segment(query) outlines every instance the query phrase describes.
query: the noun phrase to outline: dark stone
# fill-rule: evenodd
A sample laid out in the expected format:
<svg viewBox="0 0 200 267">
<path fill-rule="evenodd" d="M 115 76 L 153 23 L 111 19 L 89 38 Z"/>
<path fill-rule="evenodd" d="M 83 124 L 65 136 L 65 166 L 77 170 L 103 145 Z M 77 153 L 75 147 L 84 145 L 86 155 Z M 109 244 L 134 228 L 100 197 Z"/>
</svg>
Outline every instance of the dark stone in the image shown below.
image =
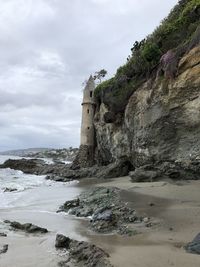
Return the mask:
<svg viewBox="0 0 200 267">
<path fill-rule="evenodd" d="M 20 170 L 24 172 L 25 173 L 31 173 L 31 174 L 36 172 L 37 171 L 39 167 L 44 166 L 46 165 L 43 160 L 33 159 L 28 159 L 30 160 L 24 159 L 16 160 L 12 159 L 8 159 L 8 160 L 4 162 L 4 163 L 0 165 L 0 168 L 9 168 L 17 170 Z"/>
<path fill-rule="evenodd" d="M 55 247 L 58 248 L 64 248 L 69 249 L 70 244 L 71 240 L 70 238 L 65 236 L 61 234 L 57 234 L 56 237 Z"/>
<path fill-rule="evenodd" d="M 101 168 L 99 172 L 96 175 L 97 177 L 102 178 L 113 178 L 117 177 L 124 176 L 128 175 L 129 173 L 133 168 L 132 163 L 131 165 L 130 161 L 125 158 L 121 158 L 123 159 L 120 159 L 115 162 L 108 165 L 103 168 Z"/>
<path fill-rule="evenodd" d="M 104 121 L 107 123 L 114 123 L 116 119 L 115 114 L 112 112 L 106 112 L 104 115 Z"/>
<path fill-rule="evenodd" d="M 197 254 L 200 255 L 200 232 L 193 240 L 192 242 L 188 243 L 185 247 L 186 251 L 193 254 Z"/>
<path fill-rule="evenodd" d="M 79 199 L 75 199 L 73 200 L 67 201 L 62 205 L 58 211 L 59 212 L 63 211 L 67 212 L 72 208 L 74 208 L 79 206 L 80 201 Z"/>
<path fill-rule="evenodd" d="M 179 179 L 188 180 L 195 180 L 200 178 L 200 161 L 198 160 L 192 160 L 190 161 L 175 161 L 177 162 L 169 161 L 163 161 L 155 162 L 151 164 L 145 165 L 138 168 L 137 167 L 135 171 L 129 173 L 130 178 L 131 177 L 132 182 L 149 182 L 154 181 L 160 179 L 166 179 L 181 180 Z"/>
<path fill-rule="evenodd" d="M 108 259 L 109 256 L 105 251 L 98 247 L 94 245 L 87 242 L 81 241 L 82 242 L 76 241 L 75 240 L 71 243 L 70 247 L 69 254 L 70 259 L 75 260 L 79 265 L 80 266 L 90 267 L 94 266 L 99 267 L 112 267 Z"/>
<path fill-rule="evenodd" d="M 160 173 L 154 170 L 146 170 L 142 167 L 138 168 L 134 171 L 129 173 L 129 175 L 131 178 L 132 182 L 152 182 L 154 181 L 159 177 Z"/>
<path fill-rule="evenodd" d="M 8 244 L 4 244 L 6 245 L 3 245 L 2 249 L 0 249 L 0 254 L 3 254 L 7 252 L 8 248 Z"/>
<path fill-rule="evenodd" d="M 7 234 L 0 232 L 0 237 L 7 237 Z"/>
<path fill-rule="evenodd" d="M 123 226 L 121 225 L 126 225 L 140 220 L 140 217 L 136 216 L 135 210 L 126 203 L 123 202 L 120 197 L 120 189 L 115 188 L 96 187 L 98 188 L 93 188 L 81 194 L 78 199 L 66 202 L 59 210 L 70 212 L 69 213 L 77 216 L 78 217 L 91 217 L 90 221 L 90 225 L 92 229 L 98 232 L 104 233 L 108 233 L 117 230 Z"/>
<path fill-rule="evenodd" d="M 103 220 L 104 221 L 112 221 L 113 219 L 113 217 L 112 210 L 106 210 L 102 211 L 103 212 L 99 211 L 95 212 L 92 218 L 93 221 Z"/>
<path fill-rule="evenodd" d="M 9 224 L 12 228 L 16 230 L 20 230 L 24 231 L 28 233 L 39 233 L 44 234 L 42 233 L 46 233 L 49 231 L 45 228 L 43 228 L 33 224 L 29 223 L 22 224 L 18 222 L 14 221 L 5 220 L 4 223 L 5 223 Z"/>
<path fill-rule="evenodd" d="M 99 170 L 99 166 L 95 166 L 86 168 L 81 168 L 74 170 L 68 165 L 58 163 L 54 164 L 46 164 L 44 161 L 35 159 L 28 159 L 12 160 L 10 159 L 0 165 L 0 168 L 9 168 L 22 171 L 25 173 L 29 174 L 42 175 L 47 175 L 46 178 L 52 180 L 60 182 L 68 182 L 75 179 L 78 179 L 86 177 L 94 177 Z"/>
<path fill-rule="evenodd" d="M 70 238 L 63 235 L 58 234 L 56 237 L 56 242 L 55 244 L 56 248 L 64 248 L 68 250 L 67 254 L 68 258 L 64 260 L 60 261 L 59 266 L 66 267 L 71 266 L 75 266 L 94 267 L 92 266 L 101 267 L 112 267 L 108 259 L 109 255 L 104 251 L 100 248 L 94 245 L 84 241 L 78 241 L 70 239 Z"/>
<path fill-rule="evenodd" d="M 71 168 L 72 170 L 76 170 L 80 168 L 86 168 L 91 167 L 95 164 L 94 160 L 94 156 L 95 148 L 92 146 L 85 145 L 81 145 L 79 149 L 79 151 L 75 159 L 72 164 Z"/>
<path fill-rule="evenodd" d="M 152 207 L 155 206 L 155 203 L 150 202 L 149 205 L 150 206 Z"/>
<path fill-rule="evenodd" d="M 7 188 L 7 187 L 2 190 L 5 192 L 13 192 L 18 190 L 15 188 Z"/>
</svg>

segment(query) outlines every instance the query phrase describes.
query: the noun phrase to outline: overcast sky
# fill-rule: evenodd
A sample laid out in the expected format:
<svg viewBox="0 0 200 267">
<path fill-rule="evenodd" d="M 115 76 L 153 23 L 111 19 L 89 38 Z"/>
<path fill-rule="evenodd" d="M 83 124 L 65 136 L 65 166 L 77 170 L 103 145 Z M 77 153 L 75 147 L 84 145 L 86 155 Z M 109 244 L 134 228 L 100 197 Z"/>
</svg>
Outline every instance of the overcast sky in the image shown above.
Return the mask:
<svg viewBox="0 0 200 267">
<path fill-rule="evenodd" d="M 0 0 L 0 150 L 34 147 L 60 147 L 79 146 L 80 125 L 81 115 L 82 82 L 96 71 L 105 68 L 111 77 L 120 65 L 124 64 L 134 41 L 142 39 L 153 30 L 177 2 L 177 0 L 74 0 Z"/>
</svg>

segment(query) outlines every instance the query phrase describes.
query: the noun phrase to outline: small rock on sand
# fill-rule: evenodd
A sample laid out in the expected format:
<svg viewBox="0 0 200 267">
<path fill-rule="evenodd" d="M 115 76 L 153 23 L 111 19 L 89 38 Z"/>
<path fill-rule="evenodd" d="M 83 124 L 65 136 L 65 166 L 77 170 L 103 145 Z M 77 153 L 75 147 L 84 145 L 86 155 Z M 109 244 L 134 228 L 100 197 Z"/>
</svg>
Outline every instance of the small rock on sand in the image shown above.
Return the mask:
<svg viewBox="0 0 200 267">
<path fill-rule="evenodd" d="M 22 224 L 18 222 L 14 221 L 5 220 L 4 223 L 6 223 L 10 225 L 14 230 L 21 230 L 26 232 L 27 233 L 46 233 L 49 231 L 45 228 L 43 228 L 33 224 L 29 223 Z"/>
<path fill-rule="evenodd" d="M 3 246 L 0 250 L 0 254 L 3 254 L 7 252 L 8 248 L 8 244 L 7 244 L 3 245 Z"/>
<path fill-rule="evenodd" d="M 192 242 L 188 243 L 185 247 L 186 251 L 193 254 L 199 254 L 200 256 L 200 232 L 193 240 Z"/>
</svg>

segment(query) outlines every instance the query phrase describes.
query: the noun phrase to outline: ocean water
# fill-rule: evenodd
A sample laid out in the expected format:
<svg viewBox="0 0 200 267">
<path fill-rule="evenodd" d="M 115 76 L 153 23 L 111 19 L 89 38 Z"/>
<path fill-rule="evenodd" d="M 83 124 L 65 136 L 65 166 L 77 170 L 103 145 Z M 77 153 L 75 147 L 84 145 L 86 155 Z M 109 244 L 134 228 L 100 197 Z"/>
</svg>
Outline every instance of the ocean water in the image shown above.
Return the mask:
<svg viewBox="0 0 200 267">
<path fill-rule="evenodd" d="M 70 199 L 75 197 L 76 193 L 76 189 L 71 187 L 77 183 L 76 181 L 69 183 L 59 183 L 45 179 L 45 176 L 40 176 L 25 174 L 22 172 L 8 168 L 6 169 L 0 169 L 0 209 L 16 207 L 20 207 L 32 205 L 36 204 L 46 197 L 49 203 L 54 203 L 54 209 L 62 195 L 66 202 L 66 198 Z M 0 165 L 9 158 L 16 159 L 20 159 L 20 157 L 10 156 L 0 156 Z M 8 192 L 9 189 L 15 190 L 11 192 Z M 65 192 L 63 196 L 62 192 Z"/>
<path fill-rule="evenodd" d="M 9 169 L 0 169 L 0 232 L 4 232 L 8 234 L 7 238 L 0 238 L 0 248 L 5 242 L 9 244 L 9 251 L 2 257 L 0 257 L 0 267 L 30 267 L 39 266 L 43 267 L 56 266 L 58 256 L 54 246 L 56 233 L 61 233 L 75 239 L 82 240 L 86 239 L 81 234 L 85 228 L 81 226 L 81 220 L 76 220 L 75 218 L 64 213 L 55 213 L 65 201 L 75 198 L 81 191 L 77 181 L 66 183 L 50 181 L 45 179 L 45 176 L 40 176 L 25 174 L 23 172 L 14 170 L 7 168 Z M 19 231 L 16 232 L 11 230 L 3 221 L 5 220 L 17 221 L 21 223 L 32 223 L 48 229 L 49 233 L 45 237 L 28 235 Z M 17 158 L 19 157 L 0 156 L 0 162 L 2 163 L 9 158 Z M 5 188 L 14 189 L 16 191 L 9 192 L 5 192 Z"/>
</svg>

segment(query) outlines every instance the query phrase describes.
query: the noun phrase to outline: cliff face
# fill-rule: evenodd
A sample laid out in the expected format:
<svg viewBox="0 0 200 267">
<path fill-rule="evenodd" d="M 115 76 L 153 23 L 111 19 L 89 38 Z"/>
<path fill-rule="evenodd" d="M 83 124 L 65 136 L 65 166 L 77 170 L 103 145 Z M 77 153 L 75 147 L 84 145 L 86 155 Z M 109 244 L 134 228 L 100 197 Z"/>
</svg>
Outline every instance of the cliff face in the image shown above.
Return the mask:
<svg viewBox="0 0 200 267">
<path fill-rule="evenodd" d="M 153 80 L 149 80 L 140 86 L 130 97 L 123 116 L 120 121 L 118 118 L 112 118 L 112 114 L 102 102 L 95 115 L 95 121 L 96 137 L 98 158 L 101 164 L 107 164 L 123 157 L 125 157 L 136 167 L 151 163 L 162 161 L 188 161 L 194 159 L 200 159 L 200 46 L 197 46 L 184 56 L 180 61 L 178 67 L 178 75 L 173 79 L 168 79 L 161 77 Z M 111 117 L 110 121 L 106 117 Z"/>
</svg>

